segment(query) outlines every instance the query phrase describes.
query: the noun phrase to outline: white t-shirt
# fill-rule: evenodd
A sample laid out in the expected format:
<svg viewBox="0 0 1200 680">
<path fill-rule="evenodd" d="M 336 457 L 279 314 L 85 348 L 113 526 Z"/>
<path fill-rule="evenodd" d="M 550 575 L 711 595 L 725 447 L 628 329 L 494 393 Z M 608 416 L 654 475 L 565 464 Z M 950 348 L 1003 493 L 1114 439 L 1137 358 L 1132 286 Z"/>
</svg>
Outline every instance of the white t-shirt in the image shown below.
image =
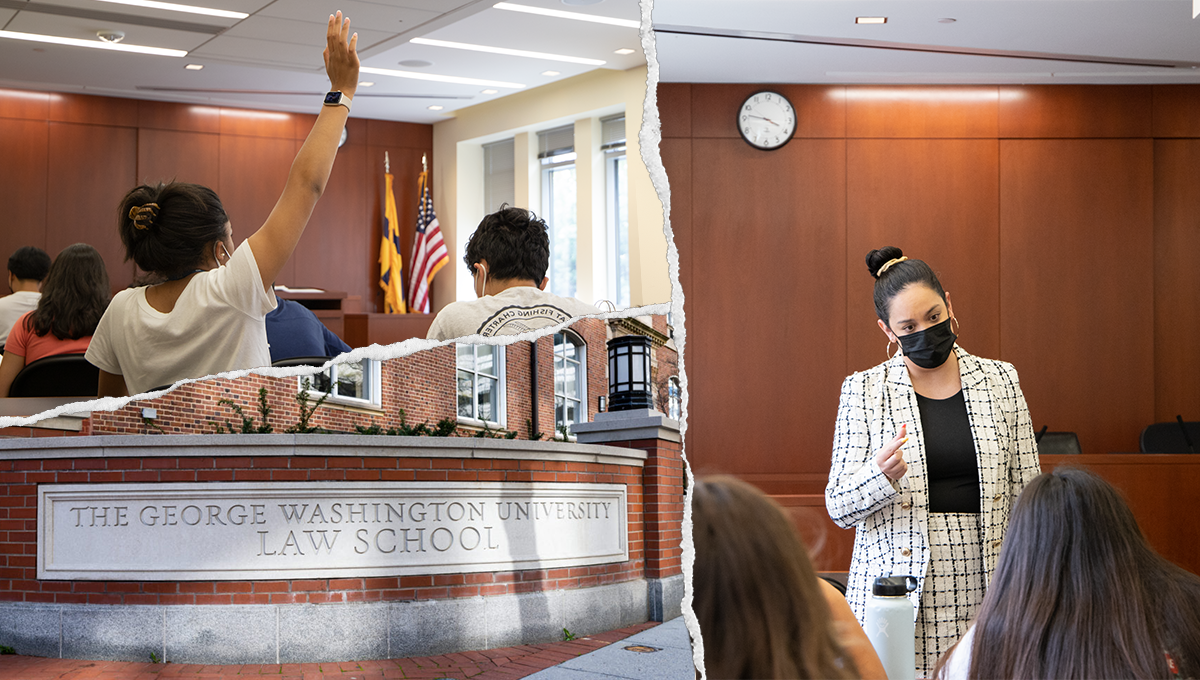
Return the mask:
<svg viewBox="0 0 1200 680">
<path fill-rule="evenodd" d="M 944 680 L 966 680 L 969 671 L 975 626 L 972 625 L 960 640 L 944 666 Z"/>
<path fill-rule="evenodd" d="M 26 313 L 35 310 L 41 297 L 41 292 L 19 291 L 0 298 L 0 346 L 4 345 L 11 329 L 18 319 Z"/>
<path fill-rule="evenodd" d="M 146 300 L 146 287 L 123 290 L 115 296 L 99 323 L 85 358 L 105 372 L 123 376 L 130 396 L 187 378 L 201 378 L 221 372 L 267 366 L 271 364 L 264 318 L 276 305 L 275 296 L 266 292 L 249 242 L 243 242 L 224 266 L 196 274 L 189 282 L 170 313 L 157 312 Z"/>
<path fill-rule="evenodd" d="M 436 317 L 427 334 L 429 339 L 446 340 L 472 335 L 492 336 L 515 335 L 558 325 L 580 316 L 600 314 L 602 310 L 578 300 L 554 295 L 530 286 L 515 286 L 494 295 L 448 304 Z"/>
</svg>

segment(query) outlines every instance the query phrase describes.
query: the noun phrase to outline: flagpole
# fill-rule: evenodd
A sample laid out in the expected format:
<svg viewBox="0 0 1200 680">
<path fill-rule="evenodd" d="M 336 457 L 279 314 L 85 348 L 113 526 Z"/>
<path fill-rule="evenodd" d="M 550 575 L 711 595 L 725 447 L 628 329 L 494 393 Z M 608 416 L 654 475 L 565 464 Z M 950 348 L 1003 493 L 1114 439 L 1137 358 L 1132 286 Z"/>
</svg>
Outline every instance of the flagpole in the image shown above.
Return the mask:
<svg viewBox="0 0 1200 680">
<path fill-rule="evenodd" d="M 390 173 L 390 161 L 389 156 L 387 151 L 385 151 L 385 174 Z"/>
<path fill-rule="evenodd" d="M 422 168 L 423 173 L 427 173 L 427 167 L 426 154 L 422 154 Z"/>
</svg>

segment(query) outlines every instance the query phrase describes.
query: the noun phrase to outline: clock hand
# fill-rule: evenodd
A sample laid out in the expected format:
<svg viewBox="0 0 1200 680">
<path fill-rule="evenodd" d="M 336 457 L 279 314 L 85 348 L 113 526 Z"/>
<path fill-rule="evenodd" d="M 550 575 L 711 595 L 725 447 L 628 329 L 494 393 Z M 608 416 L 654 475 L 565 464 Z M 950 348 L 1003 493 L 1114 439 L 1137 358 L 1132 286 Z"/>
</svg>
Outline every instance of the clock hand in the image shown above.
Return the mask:
<svg viewBox="0 0 1200 680">
<path fill-rule="evenodd" d="M 746 114 L 750 117 L 756 118 L 767 121 L 773 125 L 778 126 L 780 124 L 768 118 L 761 116 L 753 114 Z"/>
</svg>

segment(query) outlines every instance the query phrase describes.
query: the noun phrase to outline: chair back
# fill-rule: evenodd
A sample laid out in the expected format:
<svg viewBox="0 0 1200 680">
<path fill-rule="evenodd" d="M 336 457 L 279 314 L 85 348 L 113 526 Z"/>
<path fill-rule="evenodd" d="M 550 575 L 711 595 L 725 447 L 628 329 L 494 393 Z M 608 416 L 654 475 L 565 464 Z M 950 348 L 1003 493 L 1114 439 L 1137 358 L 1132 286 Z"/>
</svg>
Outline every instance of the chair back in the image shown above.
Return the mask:
<svg viewBox="0 0 1200 680">
<path fill-rule="evenodd" d="M 1142 431 L 1140 438 L 1140 453 L 1187 453 L 1200 452 L 1200 422 L 1185 422 L 1181 424 L 1177 422 L 1152 423 Z M 1186 429 L 1194 450 L 1190 452 L 1182 427 Z"/>
<path fill-rule="evenodd" d="M 279 360 L 271 363 L 272 367 L 283 367 L 306 366 L 322 367 L 333 358 L 326 356 L 303 356 L 301 357 L 293 357 Z"/>
<path fill-rule="evenodd" d="M 1078 455 L 1082 453 L 1081 447 L 1076 432 L 1044 432 L 1037 442 L 1040 455 Z"/>
<path fill-rule="evenodd" d="M 45 357 L 26 365 L 15 377 L 9 391 L 9 397 L 97 397 L 99 369 L 85 360 L 84 354 L 63 354 Z"/>
</svg>

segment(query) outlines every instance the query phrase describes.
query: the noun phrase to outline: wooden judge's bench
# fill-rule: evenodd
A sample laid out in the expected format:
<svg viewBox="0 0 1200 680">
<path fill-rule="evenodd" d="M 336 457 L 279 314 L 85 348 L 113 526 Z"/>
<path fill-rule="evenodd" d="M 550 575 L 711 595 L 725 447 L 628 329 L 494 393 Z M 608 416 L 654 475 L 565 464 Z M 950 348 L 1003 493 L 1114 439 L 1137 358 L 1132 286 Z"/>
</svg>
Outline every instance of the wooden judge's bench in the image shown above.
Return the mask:
<svg viewBox="0 0 1200 680">
<path fill-rule="evenodd" d="M 344 292 L 301 288 L 291 289 L 276 288 L 276 295 L 281 298 L 296 301 L 312 311 L 325 326 L 353 348 L 364 347 L 374 344 L 387 345 L 413 338 L 425 338 L 435 314 L 400 314 L 364 313 L 361 296 L 351 296 Z"/>
<path fill-rule="evenodd" d="M 1179 454 L 1109 453 L 1111 454 L 1045 455 L 1040 456 L 1043 472 L 1065 465 L 1086 468 L 1102 477 L 1121 491 L 1150 545 L 1162 556 L 1193 573 L 1200 574 L 1200 514 L 1195 511 L 1195 500 L 1200 497 L 1200 454 Z M 855 531 L 841 529 L 830 520 L 825 508 L 824 495 L 811 488 L 812 493 L 771 495 L 788 512 L 813 556 L 814 567 L 817 571 L 838 573 L 849 571 Z"/>
</svg>

